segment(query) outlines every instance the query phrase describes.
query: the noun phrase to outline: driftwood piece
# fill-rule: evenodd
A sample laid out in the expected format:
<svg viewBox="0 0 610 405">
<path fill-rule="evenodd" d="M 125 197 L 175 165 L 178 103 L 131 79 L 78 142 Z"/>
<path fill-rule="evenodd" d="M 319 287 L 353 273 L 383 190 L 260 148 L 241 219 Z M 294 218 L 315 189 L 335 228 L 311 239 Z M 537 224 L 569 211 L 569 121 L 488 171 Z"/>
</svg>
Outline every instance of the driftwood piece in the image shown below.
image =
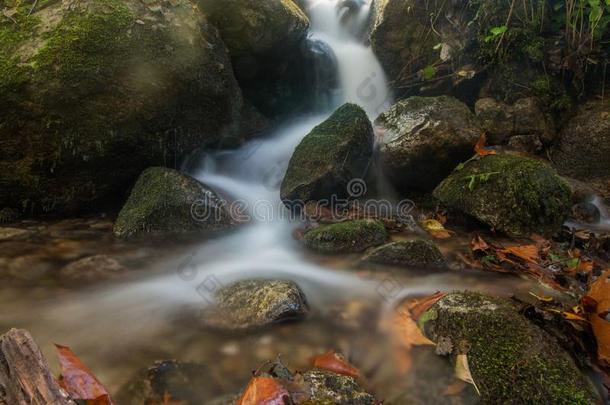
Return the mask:
<svg viewBox="0 0 610 405">
<path fill-rule="evenodd" d="M 13 405 L 76 405 L 60 387 L 50 371 L 49 365 L 28 331 L 17 329 L 12 329 L 0 337 L 0 404 Z"/>
</svg>

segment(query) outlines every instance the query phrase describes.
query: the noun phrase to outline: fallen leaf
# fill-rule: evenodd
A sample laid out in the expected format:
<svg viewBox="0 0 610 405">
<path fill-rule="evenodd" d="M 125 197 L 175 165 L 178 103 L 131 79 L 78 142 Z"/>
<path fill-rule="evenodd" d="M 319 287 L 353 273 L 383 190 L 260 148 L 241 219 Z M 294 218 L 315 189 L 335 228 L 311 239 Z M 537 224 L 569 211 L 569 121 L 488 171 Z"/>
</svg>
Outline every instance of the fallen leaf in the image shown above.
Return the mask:
<svg viewBox="0 0 610 405">
<path fill-rule="evenodd" d="M 476 235 L 471 242 L 471 248 L 473 252 L 478 252 L 476 251 L 484 252 L 490 249 L 490 247 L 488 243 L 484 240 L 482 238 L 480 235 Z"/>
<path fill-rule="evenodd" d="M 518 246 L 513 246 L 499 249 L 505 253 L 510 254 L 525 261 L 529 263 L 537 264 L 540 260 L 539 250 L 537 245 L 522 245 Z"/>
<path fill-rule="evenodd" d="M 455 382 L 446 387 L 445 392 L 444 390 L 443 395 L 448 396 L 454 396 L 459 394 L 464 390 L 466 386 L 466 382 L 465 382 L 461 380 L 456 380 Z"/>
<path fill-rule="evenodd" d="M 271 377 L 255 376 L 250 381 L 244 392 L 237 402 L 237 405 L 285 405 L 285 400 L 289 397 L 289 393 L 283 385 L 277 380 Z"/>
<path fill-rule="evenodd" d="M 339 354 L 333 351 L 329 351 L 321 355 L 315 356 L 312 361 L 313 366 L 316 368 L 327 370 L 337 374 L 347 375 L 356 378 L 360 378 L 360 371 L 355 367 L 345 360 L 345 358 Z"/>
<path fill-rule="evenodd" d="M 168 392 L 165 392 L 163 397 L 163 401 L 161 405 L 185 405 L 185 402 L 181 401 L 174 401 L 171 396 Z"/>
<path fill-rule="evenodd" d="M 562 315 L 565 319 L 570 320 L 579 321 L 583 321 L 587 322 L 587 319 L 580 316 L 576 314 L 571 312 L 561 311 L 554 309 L 548 309 L 548 311 Z"/>
<path fill-rule="evenodd" d="M 548 303 L 553 302 L 553 298 L 552 297 L 540 296 L 530 291 L 529 294 L 536 298 L 538 300 L 542 302 L 546 302 Z"/>
<path fill-rule="evenodd" d="M 86 365 L 73 353 L 69 347 L 55 344 L 57 350 L 61 368 L 61 375 L 59 381 L 60 385 L 68 392 L 73 399 L 87 401 L 87 405 L 112 405 L 114 404 L 108 392 L 105 388 L 97 379 Z"/>
<path fill-rule="evenodd" d="M 440 291 L 428 296 L 417 299 L 410 300 L 407 304 L 407 308 L 415 321 L 419 320 L 420 316 L 429 309 L 437 302 L 445 296 L 446 296 L 446 293 Z"/>
<path fill-rule="evenodd" d="M 473 378 L 469 367 L 467 355 L 465 354 L 459 354 L 456 359 L 455 372 L 455 376 L 460 380 L 473 385 L 478 395 L 480 396 L 480 392 Z"/>
<path fill-rule="evenodd" d="M 434 219 L 429 219 L 422 221 L 421 225 L 424 229 L 434 237 L 440 239 L 445 239 L 451 237 L 451 232 L 444 228 L 443 224 L 438 221 Z"/>
<path fill-rule="evenodd" d="M 606 270 L 591 284 L 587 295 L 589 299 L 593 300 L 597 303 L 594 314 L 588 317 L 597 342 L 598 350 L 598 359 L 606 365 L 610 365 L 610 322 L 598 315 L 607 312 L 610 308 L 610 270 Z"/>
<path fill-rule="evenodd" d="M 480 156 L 493 155 L 498 153 L 494 150 L 487 147 L 486 146 L 486 135 L 482 134 L 479 139 L 475 146 L 475 153 Z"/>
</svg>

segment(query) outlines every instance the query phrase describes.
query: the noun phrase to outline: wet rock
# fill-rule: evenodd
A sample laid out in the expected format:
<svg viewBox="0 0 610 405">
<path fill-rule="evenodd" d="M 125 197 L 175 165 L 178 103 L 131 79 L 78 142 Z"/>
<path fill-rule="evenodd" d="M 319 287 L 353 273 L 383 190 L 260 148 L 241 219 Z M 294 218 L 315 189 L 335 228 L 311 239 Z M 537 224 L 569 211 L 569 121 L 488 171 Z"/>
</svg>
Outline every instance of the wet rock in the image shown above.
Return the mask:
<svg viewBox="0 0 610 405">
<path fill-rule="evenodd" d="M 416 240 L 392 242 L 377 248 L 363 258 L 364 261 L 368 262 L 394 266 L 415 267 L 438 267 L 446 264 L 445 258 L 436 245 L 431 240 L 418 239 Z"/>
<path fill-rule="evenodd" d="M 372 154 L 373 144 L 373 132 L 371 124 L 365 112 L 359 106 L 352 104 L 345 104 L 334 112 L 332 116 L 312 130 L 301 142 L 295 150 L 290 160 L 289 165 L 281 186 L 281 199 L 286 206 L 293 209 L 302 208 L 305 203 L 312 200 L 316 201 L 325 200 L 329 206 L 338 199 L 349 197 L 347 186 L 352 179 L 364 178 Z"/>
<path fill-rule="evenodd" d="M 162 405 L 168 402 L 163 398 L 168 396 L 174 402 L 186 405 L 199 405 L 205 400 L 219 394 L 220 381 L 217 381 L 207 367 L 201 364 L 179 362 L 174 360 L 156 361 L 149 367 L 140 371 L 124 386 L 120 390 L 115 399 L 118 403 L 128 405 Z"/>
<path fill-rule="evenodd" d="M 217 328 L 231 330 L 243 330 L 259 328 L 282 322 L 304 319 L 310 311 L 305 295 L 295 283 L 290 281 L 270 280 L 242 280 L 222 288 L 215 294 L 217 303 L 216 307 L 205 314 L 205 324 Z"/>
<path fill-rule="evenodd" d="M 512 106 L 492 98 L 483 98 L 478 100 L 475 105 L 475 113 L 480 124 L 487 136 L 488 143 L 492 145 L 497 145 L 509 142 L 515 136 L 529 136 L 548 142 L 552 141 L 554 131 L 551 124 L 547 122 L 545 115 L 535 99 L 530 97 L 517 100 Z M 518 145 L 516 140 L 513 146 Z"/>
<path fill-rule="evenodd" d="M 474 116 L 465 104 L 451 97 L 442 96 L 440 97 L 410 97 L 395 104 L 386 112 L 380 115 L 375 121 L 376 134 L 379 145 L 379 158 L 382 168 L 394 185 L 402 189 L 415 189 L 430 191 L 460 163 L 472 156 L 474 146 L 482 133 Z"/>
<path fill-rule="evenodd" d="M 105 255 L 97 255 L 88 257 L 75 261 L 60 269 L 58 273 L 60 280 L 64 282 L 84 283 L 107 280 L 118 277 L 125 272 L 125 268 L 116 260 Z"/>
<path fill-rule="evenodd" d="M 192 232 L 209 232 L 228 228 L 231 224 L 231 219 L 222 199 L 205 185 L 191 177 L 172 169 L 155 167 L 144 171 L 136 183 L 126 203 L 119 214 L 114 226 L 114 233 L 117 238 L 126 239 L 151 234 L 180 234 Z"/>
<path fill-rule="evenodd" d="M 533 232 L 548 234 L 552 233 L 560 227 L 565 219 L 570 207 L 570 189 L 550 166 L 541 161 L 507 154 L 484 156 L 470 161 L 459 167 L 434 190 L 434 196 L 449 208 L 462 212 L 471 216 L 501 232 L 511 235 L 528 235 Z"/>
<path fill-rule="evenodd" d="M 223 40 L 229 49 L 232 55 L 257 54 L 268 52 L 277 48 L 289 48 L 305 37 L 309 26 L 309 20 L 303 11 L 291 0 L 261 0 L 257 1 L 237 0 L 198 0 L 207 15 L 215 26 L 219 28 Z"/>
<path fill-rule="evenodd" d="M 301 374 L 308 388 L 309 400 L 313 403 L 347 405 L 372 405 L 376 403 L 375 398 L 364 390 L 352 377 L 337 374 L 319 370 L 310 370 Z"/>
<path fill-rule="evenodd" d="M 560 173 L 584 180 L 599 179 L 608 179 L 610 172 L 610 124 L 610 107 L 602 103 L 591 103 L 582 107 L 576 116 L 570 120 L 566 126 L 561 130 L 558 140 L 551 150 L 551 159 L 554 165 Z"/>
<path fill-rule="evenodd" d="M 514 306 L 508 300 L 490 297 L 476 293 L 449 293 L 420 317 L 420 323 L 428 336 L 434 340 L 447 337 L 452 340 L 455 349 L 453 355 L 466 354 L 473 378 L 481 392 L 481 400 L 485 403 L 568 403 L 581 404 L 594 403 L 596 398 L 591 385 L 579 370 L 571 358 L 552 337 L 519 314 Z"/>
<path fill-rule="evenodd" d="M 204 405 L 235 405 L 241 396 L 237 394 L 230 394 L 228 395 L 224 395 L 221 397 L 216 398 L 210 401 L 208 401 L 204 402 Z"/>
<path fill-rule="evenodd" d="M 542 143 L 537 135 L 515 135 L 509 139 L 507 146 L 510 150 L 532 154 L 542 151 L 543 147 Z"/>
<path fill-rule="evenodd" d="M 387 232 L 382 222 L 373 220 L 354 220 L 333 224 L 321 225 L 306 232 L 304 236 L 304 240 L 307 247 L 317 252 L 328 254 L 361 252 L 371 247 L 381 245 L 387 240 L 388 236 Z"/>
<path fill-rule="evenodd" d="M 28 213 L 66 213 L 78 210 L 95 210 L 97 203 L 116 201 L 116 196 L 126 192 L 143 169 L 150 166 L 172 164 L 195 148 L 221 144 L 239 137 L 243 102 L 227 50 L 215 28 L 208 23 L 203 13 L 188 0 L 174 0 L 153 5 L 139 0 L 83 0 L 66 5 L 62 2 L 49 2 L 28 17 L 29 8 L 21 7 L 14 17 L 18 24 L 6 20 L 0 24 L 1 71 L 0 80 L 0 146 L 0 206 L 18 207 Z"/>
</svg>

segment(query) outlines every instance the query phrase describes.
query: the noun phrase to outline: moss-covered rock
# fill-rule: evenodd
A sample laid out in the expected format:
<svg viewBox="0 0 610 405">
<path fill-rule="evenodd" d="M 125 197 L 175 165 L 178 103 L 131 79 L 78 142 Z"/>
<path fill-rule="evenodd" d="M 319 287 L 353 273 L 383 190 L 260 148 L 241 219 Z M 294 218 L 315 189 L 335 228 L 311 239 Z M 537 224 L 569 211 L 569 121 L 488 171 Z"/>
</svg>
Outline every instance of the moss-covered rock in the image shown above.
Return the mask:
<svg viewBox="0 0 610 405">
<path fill-rule="evenodd" d="M 473 148 L 482 133 L 473 114 L 465 104 L 451 97 L 442 96 L 438 97 L 412 97 L 399 101 L 375 120 L 375 125 L 378 130 L 379 157 L 382 168 L 396 186 L 402 189 L 415 189 L 430 191 L 453 170 L 455 166 L 472 155 Z"/>
<path fill-rule="evenodd" d="M 281 198 L 285 205 L 291 208 L 302 207 L 306 202 L 324 200 L 331 204 L 337 199 L 341 199 L 349 196 L 347 186 L 350 180 L 364 177 L 372 154 L 373 144 L 373 130 L 370 122 L 365 112 L 359 106 L 348 103 L 339 108 L 325 121 L 313 129 L 301 142 L 295 150 L 290 160 L 289 165 L 281 186 Z"/>
<path fill-rule="evenodd" d="M 585 180 L 596 179 L 610 179 L 610 103 L 591 103 L 584 106 L 572 120 L 562 129 L 557 142 L 551 150 L 551 160 L 560 173 Z"/>
<path fill-rule="evenodd" d="M 579 370 L 571 358 L 552 337 L 520 315 L 512 304 L 507 300 L 485 296 L 477 293 L 452 293 L 443 298 L 420 317 L 420 324 L 431 339 L 436 340 L 442 338 L 451 340 L 454 349 L 452 355 L 467 354 L 471 373 L 481 393 L 482 403 L 579 404 L 587 404 L 594 403 L 596 398 L 591 385 Z"/>
<path fill-rule="evenodd" d="M 414 240 L 391 242 L 375 249 L 362 259 L 366 262 L 376 263 L 385 265 L 411 267 L 436 267 L 443 266 L 446 262 L 443 255 L 435 244 L 431 240 L 418 239 Z"/>
<path fill-rule="evenodd" d="M 309 20 L 303 11 L 291 0 L 259 0 L 255 1 L 243 0 L 198 0 L 204 13 L 208 15 L 213 24 L 219 28 L 222 37 L 232 55 L 236 56 L 246 54 L 260 54 L 275 50 L 279 48 L 288 49 L 304 38 L 309 27 Z"/>
<path fill-rule="evenodd" d="M 118 403 L 129 405 L 161 405 L 167 402 L 167 395 L 173 401 L 187 405 L 196 405 L 209 398 L 219 394 L 220 381 L 212 381 L 216 379 L 205 365 L 194 363 L 184 363 L 173 360 L 157 361 L 149 367 L 138 372 L 120 389 L 115 398 Z M 202 381 L 207 381 L 203 385 Z"/>
<path fill-rule="evenodd" d="M 309 399 L 302 405 L 310 405 L 319 404 L 324 405 L 328 404 L 349 405 L 372 405 L 376 403 L 375 399 L 372 395 L 368 393 L 351 377 L 320 370 L 312 370 L 301 373 L 308 391 Z"/>
<path fill-rule="evenodd" d="M 116 237 L 125 239 L 153 234 L 170 235 L 194 232 L 209 232 L 228 228 L 232 223 L 230 215 L 223 200 L 206 186 L 195 179 L 172 169 L 155 167 L 144 171 L 137 181 L 127 201 L 121 210 L 114 226 L 114 233 Z"/>
<path fill-rule="evenodd" d="M 321 225 L 306 232 L 304 238 L 305 243 L 308 248 L 318 252 L 327 254 L 357 252 L 361 252 L 370 247 L 381 245 L 387 240 L 388 236 L 387 232 L 382 222 L 373 220 L 353 220 L 334 224 Z"/>
<path fill-rule="evenodd" d="M 304 319 L 309 312 L 309 306 L 305 296 L 297 284 L 291 281 L 273 280 L 242 280 L 222 288 L 216 292 L 215 297 L 217 302 L 216 307 L 206 312 L 204 323 L 209 326 L 220 329 L 229 330 L 243 330 L 260 328 L 277 323 Z"/>
<path fill-rule="evenodd" d="M 0 206 L 9 206 L 30 213 L 59 213 L 94 208 L 90 204 L 108 200 L 127 190 L 142 170 L 153 165 L 175 165 L 181 156 L 195 148 L 234 140 L 238 133 L 243 103 L 227 51 L 216 30 L 189 0 L 146 2 L 136 0 L 84 0 L 67 4 L 59 1 L 38 2 L 35 10 L 29 17 L 30 5 L 21 7 L 13 20 L 0 16 Z"/>
<path fill-rule="evenodd" d="M 511 235 L 528 235 L 533 232 L 548 234 L 552 233 L 560 227 L 565 219 L 571 205 L 570 190 L 568 186 L 549 165 L 541 161 L 507 154 L 500 154 L 475 158 L 460 166 L 435 189 L 433 195 L 448 207 L 465 213 L 494 228 L 498 231 Z"/>
</svg>

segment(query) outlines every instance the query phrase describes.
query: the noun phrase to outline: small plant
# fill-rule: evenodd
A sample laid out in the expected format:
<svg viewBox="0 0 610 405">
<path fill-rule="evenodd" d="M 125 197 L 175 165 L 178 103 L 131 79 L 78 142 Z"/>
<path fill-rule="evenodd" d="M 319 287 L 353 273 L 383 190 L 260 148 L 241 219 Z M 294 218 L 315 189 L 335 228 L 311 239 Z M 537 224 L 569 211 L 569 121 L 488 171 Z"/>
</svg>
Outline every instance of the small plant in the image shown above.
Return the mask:
<svg viewBox="0 0 610 405">
<path fill-rule="evenodd" d="M 497 171 L 495 172 L 489 172 L 472 175 L 466 176 L 464 179 L 469 180 L 468 189 L 472 192 L 476 186 L 477 182 L 482 183 L 484 183 L 488 181 L 492 175 L 500 174 L 501 173 Z"/>
<path fill-rule="evenodd" d="M 485 42 L 491 42 L 499 39 L 502 35 L 508 31 L 508 27 L 505 25 L 500 26 L 492 27 L 489 31 L 489 33 L 484 39 Z"/>
</svg>

